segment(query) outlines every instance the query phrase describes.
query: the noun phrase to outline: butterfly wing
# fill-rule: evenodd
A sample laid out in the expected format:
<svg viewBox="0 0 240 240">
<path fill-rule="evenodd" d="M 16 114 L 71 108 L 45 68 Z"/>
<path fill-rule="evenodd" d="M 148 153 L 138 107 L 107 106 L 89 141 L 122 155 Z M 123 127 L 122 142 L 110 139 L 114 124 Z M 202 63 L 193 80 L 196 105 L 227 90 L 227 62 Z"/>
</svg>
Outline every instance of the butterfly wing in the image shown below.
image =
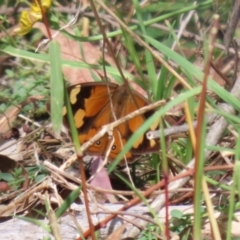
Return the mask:
<svg viewBox="0 0 240 240">
<path fill-rule="evenodd" d="M 75 124 L 79 134 L 80 143 L 82 144 L 90 140 L 101 128 L 103 126 L 123 117 L 136 110 L 148 105 L 148 101 L 141 95 L 134 91 L 133 91 L 131 95 L 124 85 L 120 86 L 115 84 L 97 83 L 84 83 L 86 84 L 76 85 L 69 87 L 69 93 Z M 153 110 L 123 123 L 113 130 L 113 138 L 114 142 L 110 151 L 109 160 L 114 160 L 132 134 L 137 131 L 148 117 L 153 114 Z M 133 162 L 137 157 L 137 155 L 148 152 L 155 152 L 159 150 L 159 145 L 157 142 L 148 140 L 145 135 L 140 134 L 136 141 L 135 141 L 131 150 L 125 156 L 129 162 Z M 86 153 L 90 155 L 97 155 L 104 156 L 110 145 L 111 140 L 107 134 L 100 139 L 87 149 Z M 65 122 L 67 122 L 66 111 L 65 111 L 64 116 Z"/>
</svg>

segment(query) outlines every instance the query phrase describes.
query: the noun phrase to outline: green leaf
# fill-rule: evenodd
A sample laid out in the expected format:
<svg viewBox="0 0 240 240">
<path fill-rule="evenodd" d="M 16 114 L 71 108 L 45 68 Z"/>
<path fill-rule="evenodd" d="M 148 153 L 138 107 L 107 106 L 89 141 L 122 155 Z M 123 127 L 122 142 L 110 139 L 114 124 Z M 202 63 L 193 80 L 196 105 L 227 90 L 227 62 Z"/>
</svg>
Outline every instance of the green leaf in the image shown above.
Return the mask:
<svg viewBox="0 0 240 240">
<path fill-rule="evenodd" d="M 171 211 L 170 214 L 171 216 L 176 218 L 179 219 L 183 216 L 183 213 L 179 210 L 175 209 Z"/>
<path fill-rule="evenodd" d="M 66 212 L 66 211 L 70 206 L 76 199 L 79 195 L 82 188 L 81 187 L 80 185 L 78 188 L 71 192 L 67 198 L 66 197 L 64 202 L 57 211 L 56 214 L 57 218 L 59 218 L 62 214 Z"/>
</svg>

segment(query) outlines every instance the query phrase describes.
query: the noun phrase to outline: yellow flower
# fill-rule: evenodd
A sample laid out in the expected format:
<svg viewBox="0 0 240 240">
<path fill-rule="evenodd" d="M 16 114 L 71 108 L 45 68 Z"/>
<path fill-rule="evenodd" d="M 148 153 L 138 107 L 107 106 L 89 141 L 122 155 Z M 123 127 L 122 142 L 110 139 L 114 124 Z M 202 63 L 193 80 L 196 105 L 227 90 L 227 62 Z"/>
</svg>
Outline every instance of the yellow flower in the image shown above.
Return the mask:
<svg viewBox="0 0 240 240">
<path fill-rule="evenodd" d="M 42 14 L 41 9 L 39 5 L 37 0 L 34 0 L 33 4 L 31 4 L 30 10 L 24 11 L 21 14 L 18 27 L 14 29 L 14 32 L 19 35 L 24 35 L 28 33 L 32 28 L 33 25 L 38 21 L 42 20 Z M 51 0 L 41 0 L 41 1 L 43 12 L 45 12 L 50 8 L 51 4 Z"/>
</svg>

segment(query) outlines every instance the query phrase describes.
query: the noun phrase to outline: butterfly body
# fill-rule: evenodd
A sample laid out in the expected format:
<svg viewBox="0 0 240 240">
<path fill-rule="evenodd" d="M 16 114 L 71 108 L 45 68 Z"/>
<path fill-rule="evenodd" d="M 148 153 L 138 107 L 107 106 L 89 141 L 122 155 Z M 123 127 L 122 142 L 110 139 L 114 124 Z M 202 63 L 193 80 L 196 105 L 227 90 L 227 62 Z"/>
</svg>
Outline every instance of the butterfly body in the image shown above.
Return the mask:
<svg viewBox="0 0 240 240">
<path fill-rule="evenodd" d="M 146 99 L 140 94 L 134 91 L 129 91 L 125 85 L 119 85 L 111 83 L 98 83 L 95 82 L 91 83 L 86 83 L 70 86 L 68 90 L 74 118 L 75 124 L 78 131 L 80 144 L 82 144 L 90 140 L 103 126 L 115 121 L 149 104 L 148 100 Z M 110 146 L 111 148 L 109 156 L 109 160 L 114 160 L 133 133 L 144 123 L 145 119 L 152 115 L 154 111 L 149 111 L 144 114 L 135 117 L 121 124 L 112 130 L 112 136 L 105 135 L 85 151 L 89 155 L 105 156 L 105 155 Z M 155 152 L 159 150 L 159 142 L 148 140 L 145 135 L 140 135 L 133 145 L 131 150 L 125 156 L 129 163 L 133 162 L 140 154 L 145 153 Z M 67 123 L 66 111 L 64 111 L 64 122 Z M 151 130 L 155 130 L 159 125 L 155 125 Z M 112 145 L 110 143 L 114 141 Z"/>
</svg>

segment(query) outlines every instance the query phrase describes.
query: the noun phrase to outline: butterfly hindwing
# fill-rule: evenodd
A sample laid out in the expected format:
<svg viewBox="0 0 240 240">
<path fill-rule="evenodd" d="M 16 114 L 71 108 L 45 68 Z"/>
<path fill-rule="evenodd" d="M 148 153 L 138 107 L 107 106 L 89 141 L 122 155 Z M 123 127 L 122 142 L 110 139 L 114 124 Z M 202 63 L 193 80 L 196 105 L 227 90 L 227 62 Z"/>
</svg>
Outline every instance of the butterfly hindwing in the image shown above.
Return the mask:
<svg viewBox="0 0 240 240">
<path fill-rule="evenodd" d="M 137 155 L 143 154 L 144 153 L 148 153 L 157 152 L 159 149 L 159 142 L 154 140 L 150 140 L 146 138 L 146 132 L 142 135 L 141 133 L 137 138 L 137 139 L 134 143 L 131 150 L 132 154 Z M 147 119 L 154 114 L 154 110 L 150 110 L 141 115 L 139 115 L 127 121 L 129 133 L 128 135 L 130 136 L 134 133 L 142 126 L 146 119 Z M 127 105 L 128 107 L 125 114 L 128 112 L 132 112 L 137 110 L 140 108 L 147 106 L 149 102 L 139 94 L 135 92 L 134 96 L 135 102 L 130 99 Z M 160 124 L 156 123 L 155 124 L 151 126 L 151 130 L 156 130 Z"/>
</svg>

